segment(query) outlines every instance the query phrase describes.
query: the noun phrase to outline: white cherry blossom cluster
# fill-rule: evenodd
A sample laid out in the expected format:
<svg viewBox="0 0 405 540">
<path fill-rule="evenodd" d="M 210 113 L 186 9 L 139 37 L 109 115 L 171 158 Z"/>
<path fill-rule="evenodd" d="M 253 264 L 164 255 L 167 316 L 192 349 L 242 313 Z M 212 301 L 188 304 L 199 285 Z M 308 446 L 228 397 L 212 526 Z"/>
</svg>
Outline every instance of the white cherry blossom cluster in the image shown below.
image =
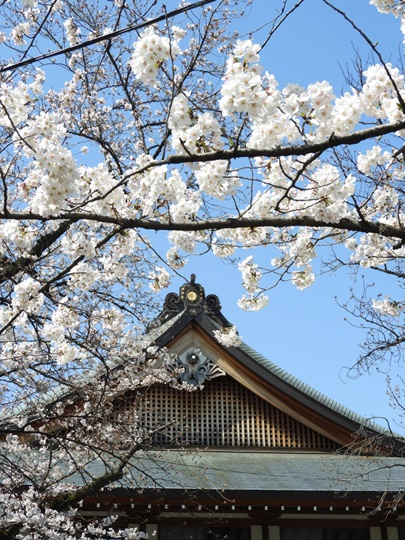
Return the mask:
<svg viewBox="0 0 405 540">
<path fill-rule="evenodd" d="M 71 151 L 63 144 L 63 140 L 66 136 L 66 129 L 56 114 L 42 113 L 29 120 L 19 133 L 20 137 L 15 142 L 17 148 L 22 147 L 26 156 L 32 159 L 29 173 L 21 186 L 21 190 L 32 210 L 39 213 L 45 217 L 60 212 L 70 196 L 76 193 L 79 174 L 77 165 Z M 31 142 L 27 145 L 21 142 L 20 136 Z"/>
<path fill-rule="evenodd" d="M 336 135 L 344 135 L 352 132 L 359 122 L 361 117 L 362 111 L 361 105 L 356 92 L 351 93 L 346 91 L 343 95 L 335 100 L 333 112 L 333 130 Z"/>
<path fill-rule="evenodd" d="M 350 259 L 352 262 L 360 264 L 362 267 L 367 268 L 374 267 L 386 264 L 393 259 L 404 256 L 405 252 L 404 248 L 399 249 L 398 251 L 393 249 L 394 242 L 389 242 L 383 237 L 377 234 L 369 234 L 360 237 L 358 241 L 353 240 L 345 245 L 353 250 Z"/>
<path fill-rule="evenodd" d="M 29 35 L 31 27 L 31 24 L 28 22 L 22 22 L 17 25 L 12 29 L 10 37 L 16 46 L 21 46 L 26 44 L 25 38 Z"/>
<path fill-rule="evenodd" d="M 93 259 L 96 255 L 96 240 L 93 235 L 90 234 L 90 231 L 76 231 L 74 235 L 67 233 L 63 238 L 61 244 L 62 251 L 67 255 L 73 258 L 83 256 L 87 259 Z"/>
<path fill-rule="evenodd" d="M 301 88 L 295 88 L 299 91 L 295 94 L 291 91 L 291 87 L 287 87 L 282 93 L 278 88 L 278 83 L 273 74 L 266 73 L 261 85 L 265 88 L 265 93 L 257 97 L 263 97 L 262 101 L 256 101 L 255 107 L 256 111 L 252 123 L 252 132 L 249 138 L 248 145 L 249 148 L 256 148 L 271 147 L 280 144 L 283 140 L 293 142 L 299 139 L 300 134 L 297 128 L 297 124 L 289 119 L 299 117 L 302 111 L 308 109 L 305 102 L 308 100 L 306 95 Z"/>
<path fill-rule="evenodd" d="M 44 301 L 44 295 L 41 293 L 38 294 L 41 284 L 37 281 L 30 277 L 29 277 L 14 286 L 14 296 L 12 300 L 12 308 L 14 313 L 16 314 L 22 311 L 29 313 L 35 313 L 40 308 Z"/>
<path fill-rule="evenodd" d="M 309 85 L 307 89 L 307 98 L 309 102 L 311 110 L 311 121 L 312 125 L 318 126 L 316 130 L 317 138 L 323 138 L 329 134 L 331 129 L 330 125 L 334 110 L 333 106 L 333 102 L 335 98 L 332 87 L 326 80 Z"/>
<path fill-rule="evenodd" d="M 374 204 L 367 213 L 369 218 L 377 218 L 381 224 L 396 224 L 398 219 L 397 207 L 399 200 L 398 192 L 392 187 L 388 186 L 384 186 L 376 189 L 372 199 Z"/>
<path fill-rule="evenodd" d="M 404 77 L 400 72 L 398 68 L 394 68 L 389 63 L 384 66 L 378 64 L 370 66 L 364 73 L 365 81 L 362 91 L 359 95 L 360 104 L 363 112 L 369 116 L 381 119 L 387 119 L 391 122 L 396 122 L 404 119 L 404 114 L 399 106 L 398 91 L 403 97 L 405 96 L 404 83 Z"/>
<path fill-rule="evenodd" d="M 382 300 L 372 300 L 372 306 L 374 310 L 383 315 L 394 317 L 399 317 L 403 310 L 404 306 L 395 301 L 391 299 L 386 295 Z"/>
<path fill-rule="evenodd" d="M 303 270 L 297 271 L 293 271 L 291 279 L 292 283 L 298 288 L 296 289 L 302 290 L 310 286 L 315 280 L 315 275 L 311 266 L 307 265 Z"/>
<path fill-rule="evenodd" d="M 231 325 L 233 326 L 221 328 L 220 330 L 216 330 L 213 332 L 215 337 L 220 344 L 226 347 L 238 347 L 242 343 L 242 339 L 237 330 L 236 325 Z"/>
<path fill-rule="evenodd" d="M 237 303 L 240 308 L 246 311 L 259 311 L 268 305 L 269 298 L 266 295 L 263 294 L 259 295 L 244 295 L 239 299 Z"/>
<path fill-rule="evenodd" d="M 89 167 L 81 166 L 78 170 L 79 177 L 78 182 L 78 190 L 82 195 L 87 194 L 89 201 L 87 206 L 90 211 L 92 210 L 104 215 L 111 215 L 118 209 L 125 209 L 127 200 L 122 189 L 116 188 L 117 180 L 108 168 L 107 163 L 100 163 L 94 167 Z"/>
<path fill-rule="evenodd" d="M 62 342 L 64 339 L 68 328 L 70 332 L 79 326 L 80 322 L 78 312 L 73 308 L 68 306 L 68 299 L 63 299 L 60 304 L 51 316 L 51 320 L 45 324 L 43 331 L 45 337 L 51 341 L 58 342 Z"/>
<path fill-rule="evenodd" d="M 28 115 L 32 108 L 32 103 L 33 97 L 30 91 L 30 86 L 24 82 L 19 82 L 15 85 L 11 85 L 3 82 L 0 87 L 0 93 L 2 106 L 0 109 L 0 126 L 10 128 L 12 128 L 27 120 Z"/>
<path fill-rule="evenodd" d="M 279 247 L 283 254 L 282 258 L 274 261 L 275 265 L 285 266 L 293 262 L 298 269 L 293 271 L 291 279 L 292 283 L 300 290 L 304 289 L 311 285 L 314 281 L 315 277 L 311 264 L 316 255 L 313 242 L 313 231 L 308 228 L 301 228 L 298 233 L 289 237 L 288 241 L 281 243 Z"/>
<path fill-rule="evenodd" d="M 6 247 L 12 245 L 14 250 L 17 248 L 21 249 L 23 254 L 28 255 L 28 251 L 36 237 L 36 231 L 32 226 L 24 224 L 18 221 L 11 221 L 6 221 L 0 224 L 0 236 L 3 241 L 0 245 L 0 254 L 1 252 L 4 256 L 6 252 Z"/>
<path fill-rule="evenodd" d="M 170 242 L 176 247 L 187 253 L 194 253 L 196 249 L 197 245 L 197 241 L 199 237 L 198 233 L 193 232 L 179 231 L 171 231 L 168 236 Z"/>
<path fill-rule="evenodd" d="M 48 341 L 51 350 L 59 365 L 65 365 L 75 361 L 83 361 L 85 357 L 78 347 L 73 345 L 70 338 L 75 332 L 80 330 L 80 324 L 81 322 L 78 310 L 74 304 L 70 307 L 68 298 L 64 298 L 51 316 L 51 320 L 44 325 L 43 332 L 44 339 Z"/>
<path fill-rule="evenodd" d="M 188 96 L 182 93 L 173 98 L 172 103 L 170 110 L 170 114 L 168 120 L 168 127 L 173 131 L 180 131 L 189 126 L 192 119 L 192 111 L 191 106 L 189 102 Z"/>
<path fill-rule="evenodd" d="M 232 244 L 228 241 L 222 239 L 222 235 L 217 234 L 213 242 L 212 246 L 212 250 L 215 256 L 219 258 L 224 258 L 231 257 L 234 253 L 236 249 L 236 246 Z"/>
<path fill-rule="evenodd" d="M 184 222 L 194 217 L 198 212 L 201 205 L 201 201 L 197 192 L 190 190 L 182 179 L 179 171 L 175 169 L 169 170 L 167 166 L 151 167 L 151 168 L 142 173 L 131 176 L 128 185 L 130 192 L 133 206 L 139 206 L 143 216 L 150 217 L 159 217 L 166 220 L 170 219 L 176 222 Z M 142 155 L 137 158 L 137 162 L 140 168 L 149 164 L 152 162 L 150 156 Z"/>
<path fill-rule="evenodd" d="M 262 273 L 258 267 L 258 265 L 253 262 L 253 256 L 251 255 L 238 264 L 238 268 L 242 276 L 243 286 L 247 292 L 252 293 L 256 293 L 259 289 L 259 284 L 262 274 Z"/>
<path fill-rule="evenodd" d="M 180 252 L 179 248 L 175 246 L 171 246 L 166 253 L 166 260 L 169 266 L 173 269 L 178 270 L 182 268 L 186 265 L 187 262 L 187 258 L 183 256 Z"/>
<path fill-rule="evenodd" d="M 178 37 L 171 40 L 169 37 L 159 34 L 156 29 L 152 27 L 148 27 L 134 45 L 134 51 L 129 62 L 131 68 L 137 78 L 147 85 L 155 85 L 159 67 L 170 58 L 173 59 L 180 53 L 180 48 L 178 44 L 179 38 L 184 35 L 180 29 L 172 28 L 173 35 Z"/>
<path fill-rule="evenodd" d="M 364 174 L 368 175 L 378 166 L 389 167 L 392 163 L 392 154 L 387 151 L 384 152 L 381 146 L 374 145 L 371 149 L 366 150 L 364 154 L 360 152 L 357 157 L 357 165 L 360 172 Z"/>
<path fill-rule="evenodd" d="M 195 176 L 199 186 L 200 190 L 207 194 L 222 201 L 225 197 L 234 195 L 242 184 L 236 171 L 229 170 L 229 165 L 227 161 L 222 160 L 218 160 L 201 165 L 195 172 Z"/>
<path fill-rule="evenodd" d="M 218 103 L 224 116 L 229 116 L 235 113 L 247 113 L 249 116 L 254 117 L 261 103 L 265 101 L 266 97 L 266 93 L 262 87 L 262 81 L 260 75 L 262 68 L 257 65 L 259 58 L 258 53 L 260 46 L 249 41 L 251 40 L 241 41 L 239 39 L 233 51 L 232 57 L 227 60 L 227 68 L 223 84 L 221 90 L 222 97 Z"/>
<path fill-rule="evenodd" d="M 211 113 L 206 112 L 196 118 L 190 119 L 188 128 L 183 121 L 183 116 L 179 119 L 178 115 L 174 113 L 175 120 L 172 122 L 169 117 L 169 127 L 173 125 L 172 134 L 172 146 L 176 153 L 181 154 L 201 154 L 222 149 L 224 144 L 222 140 L 221 128 L 218 122 Z"/>
<path fill-rule="evenodd" d="M 197 154 L 221 150 L 224 145 L 220 125 L 213 115 L 209 113 L 205 113 L 196 117 L 191 112 L 191 105 L 186 95 L 180 94 L 174 98 L 171 109 L 168 122 L 169 127 L 172 131 L 172 148 L 179 154 Z M 230 169 L 228 162 L 220 160 L 197 165 L 188 164 L 194 171 L 196 180 L 201 191 L 220 200 L 233 195 L 242 184 L 236 171 Z"/>
<path fill-rule="evenodd" d="M 168 287 L 170 283 L 170 276 L 168 272 L 165 268 L 161 267 L 156 269 L 149 274 L 148 278 L 150 281 L 149 287 L 156 293 Z"/>
<path fill-rule="evenodd" d="M 76 26 L 72 18 L 69 18 L 64 21 L 63 25 L 65 29 L 67 38 L 70 46 L 74 46 L 75 45 L 79 42 L 80 32 L 80 31 Z"/>
</svg>

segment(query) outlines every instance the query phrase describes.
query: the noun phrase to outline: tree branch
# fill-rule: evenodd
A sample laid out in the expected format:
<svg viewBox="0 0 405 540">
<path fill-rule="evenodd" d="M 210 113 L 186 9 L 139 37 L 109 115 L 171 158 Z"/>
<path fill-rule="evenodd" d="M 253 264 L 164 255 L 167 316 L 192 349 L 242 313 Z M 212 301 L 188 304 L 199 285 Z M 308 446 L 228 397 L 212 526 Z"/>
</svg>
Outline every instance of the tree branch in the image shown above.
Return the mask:
<svg viewBox="0 0 405 540">
<path fill-rule="evenodd" d="M 40 237 L 30 251 L 28 257 L 20 257 L 15 262 L 4 258 L 0 259 L 0 283 L 15 276 L 19 272 L 25 268 L 30 264 L 37 261 L 37 258 L 67 231 L 71 225 L 70 220 L 65 220 L 60 224 L 58 228 L 51 232 Z M 4 214 L 7 215 L 8 211 Z"/>
<path fill-rule="evenodd" d="M 217 0 L 200 0 L 200 1 L 187 5 L 155 18 L 144 22 L 128 26 L 124 28 L 87 40 L 78 44 L 47 53 L 42 55 L 11 64 L 7 65 L 4 67 L 0 68 L 0 73 L 12 71 L 35 63 L 62 55 L 65 55 L 101 42 L 112 39 L 129 32 L 142 29 L 166 20 L 173 17 L 199 7 L 212 3 Z"/>
<path fill-rule="evenodd" d="M 83 220 L 118 225 L 122 230 L 139 228 L 147 230 L 164 231 L 191 231 L 214 230 L 268 227 L 276 228 L 297 227 L 328 228 L 364 233 L 373 233 L 388 238 L 397 238 L 405 241 L 405 229 L 381 223 L 364 220 L 358 221 L 346 218 L 335 222 L 320 220 L 305 216 L 257 218 L 242 218 L 232 217 L 221 219 L 209 219 L 201 221 L 182 223 L 159 221 L 155 220 L 133 219 L 82 212 L 62 214 L 58 216 L 50 216 L 47 220 L 68 220 L 72 223 Z M 9 213 L 6 218 L 14 220 L 44 220 L 43 216 L 35 213 Z M 0 219 L 5 219 L 4 215 L 0 212 Z"/>
</svg>

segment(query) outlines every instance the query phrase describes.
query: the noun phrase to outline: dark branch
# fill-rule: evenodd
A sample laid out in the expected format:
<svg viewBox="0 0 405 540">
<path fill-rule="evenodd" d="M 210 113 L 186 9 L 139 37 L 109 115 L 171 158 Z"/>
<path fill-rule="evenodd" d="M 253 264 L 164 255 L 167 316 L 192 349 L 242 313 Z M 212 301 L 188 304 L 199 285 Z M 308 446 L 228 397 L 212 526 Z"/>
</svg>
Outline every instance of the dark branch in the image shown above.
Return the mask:
<svg viewBox="0 0 405 540">
<path fill-rule="evenodd" d="M 71 53 L 77 50 L 79 50 L 101 42 L 110 40 L 129 32 L 142 29 L 174 17 L 178 15 L 214 2 L 215 0 L 201 0 L 194 3 L 164 14 L 153 19 L 132 25 L 126 27 L 94 38 L 72 46 L 64 48 L 18 62 L 6 66 L 0 69 L 0 73 L 11 71 L 48 59 L 58 56 Z"/>
</svg>

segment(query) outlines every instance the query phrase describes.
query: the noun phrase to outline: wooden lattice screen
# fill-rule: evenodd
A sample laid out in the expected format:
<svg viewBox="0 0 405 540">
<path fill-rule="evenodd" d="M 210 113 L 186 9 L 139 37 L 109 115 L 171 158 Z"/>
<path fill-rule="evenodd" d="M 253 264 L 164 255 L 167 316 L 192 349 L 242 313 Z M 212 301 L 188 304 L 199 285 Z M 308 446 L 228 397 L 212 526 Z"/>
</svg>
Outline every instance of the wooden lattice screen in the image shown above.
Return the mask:
<svg viewBox="0 0 405 540">
<path fill-rule="evenodd" d="M 337 448 L 337 444 L 274 407 L 228 376 L 223 376 L 205 383 L 203 390 L 188 391 L 174 389 L 168 385 L 156 384 L 132 396 L 128 396 L 121 402 L 117 411 L 131 416 L 131 412 L 138 417 L 146 432 L 153 432 L 150 442 L 157 445 L 188 444 L 202 447 L 210 446 L 290 448 L 298 448 L 332 450 Z M 161 425 L 163 430 L 155 432 Z"/>
</svg>

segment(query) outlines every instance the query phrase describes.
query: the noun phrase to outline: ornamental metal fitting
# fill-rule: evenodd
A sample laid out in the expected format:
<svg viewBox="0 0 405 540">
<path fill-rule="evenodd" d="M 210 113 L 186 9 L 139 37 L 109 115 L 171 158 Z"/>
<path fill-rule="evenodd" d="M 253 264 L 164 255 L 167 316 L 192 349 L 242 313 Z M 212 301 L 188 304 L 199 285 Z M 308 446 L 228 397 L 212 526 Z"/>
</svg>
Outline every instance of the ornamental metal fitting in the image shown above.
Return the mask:
<svg viewBox="0 0 405 540">
<path fill-rule="evenodd" d="M 221 368 L 208 358 L 198 349 L 197 349 L 187 351 L 177 358 L 172 365 L 169 366 L 169 372 L 174 374 L 174 376 L 179 383 L 183 382 L 193 386 L 197 386 L 201 385 L 205 382 L 217 377 L 227 375 Z"/>
<path fill-rule="evenodd" d="M 195 281 L 196 277 L 195 274 L 192 274 L 189 282 L 180 287 L 179 294 L 171 292 L 166 296 L 162 312 L 159 315 L 151 324 L 149 329 L 158 327 L 184 311 L 193 317 L 197 317 L 202 312 L 206 314 L 210 317 L 218 324 L 223 327 L 229 327 L 233 325 L 225 318 L 221 312 L 221 306 L 218 296 L 213 294 L 205 295 L 204 287 Z"/>
</svg>

